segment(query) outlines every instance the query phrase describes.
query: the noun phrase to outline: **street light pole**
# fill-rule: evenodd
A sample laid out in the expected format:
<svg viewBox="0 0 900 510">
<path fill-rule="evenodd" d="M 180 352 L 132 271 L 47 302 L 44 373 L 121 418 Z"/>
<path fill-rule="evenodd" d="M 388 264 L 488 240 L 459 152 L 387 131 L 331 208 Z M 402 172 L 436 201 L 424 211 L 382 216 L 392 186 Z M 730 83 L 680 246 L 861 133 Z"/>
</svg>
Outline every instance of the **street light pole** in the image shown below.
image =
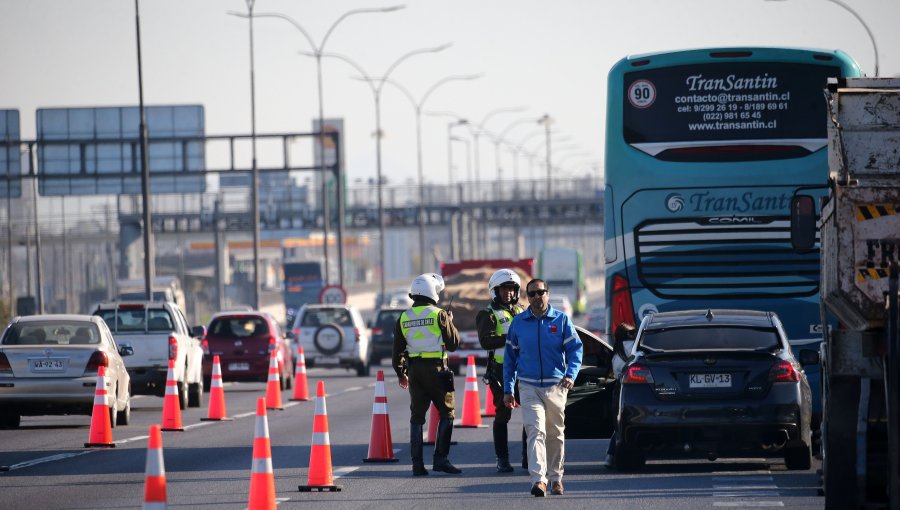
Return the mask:
<svg viewBox="0 0 900 510">
<path fill-rule="evenodd" d="M 330 283 L 329 252 L 329 234 L 330 212 L 328 185 L 328 175 L 325 169 L 325 152 L 323 82 L 321 61 L 325 44 L 331 34 L 340 22 L 352 15 L 367 13 L 383 13 L 396 11 L 405 8 L 405 4 L 390 7 L 354 9 L 344 13 L 333 22 L 318 45 L 314 41 L 307 31 L 295 20 L 289 16 L 279 13 L 257 13 L 255 17 L 273 17 L 287 21 L 297 29 L 309 43 L 313 50 L 312 56 L 316 58 L 319 127 L 317 139 L 319 148 L 319 158 L 318 165 L 321 182 L 321 192 L 320 199 L 323 217 L 323 242 L 324 278 L 326 285 Z M 336 169 L 335 175 L 339 217 L 337 223 L 338 277 L 340 286 L 344 287 L 343 258 L 343 228 L 344 224 L 343 211 L 343 170 L 339 164 Z M 229 14 L 247 18 L 247 15 L 230 11 Z M 249 17 L 254 16 L 251 9 Z M 249 5 L 254 0 L 247 0 Z"/>
<path fill-rule="evenodd" d="M 380 97 L 384 87 L 391 74 L 402 62 L 415 55 L 440 52 L 450 47 L 449 43 L 437 47 L 417 49 L 409 52 L 396 59 L 378 79 L 368 73 L 358 64 L 350 58 L 338 53 L 322 53 L 323 56 L 340 59 L 355 68 L 360 74 L 362 78 L 369 86 L 374 95 L 376 126 L 376 143 L 377 195 L 380 248 L 380 259 L 379 263 L 380 273 L 380 287 L 381 295 L 385 296 L 385 270 L 386 250 L 383 199 L 383 187 L 381 145 L 382 132 L 381 127 L 381 118 Z"/>
<path fill-rule="evenodd" d="M 484 127 L 488 120 L 494 116 L 499 114 L 520 112 L 527 108 L 523 106 L 518 106 L 516 107 L 508 107 L 498 108 L 487 113 L 481 121 L 481 122 L 477 124 L 472 132 L 474 149 L 474 161 L 475 177 L 477 181 L 480 174 L 480 165 L 479 138 L 484 131 Z"/>
<path fill-rule="evenodd" d="M 143 235 L 145 295 L 148 300 L 152 300 L 152 283 L 155 278 L 155 255 L 152 231 L 152 224 L 150 195 L 149 157 L 148 148 L 148 137 L 143 96 L 141 47 L 139 7 L 139 0 L 135 0 L 135 10 L 139 98 L 139 131 L 141 150 L 141 174 Z"/>
<path fill-rule="evenodd" d="M 541 118 L 537 120 L 537 123 L 544 126 L 546 135 L 545 134 L 546 144 L 546 157 L 547 179 L 547 196 L 552 198 L 552 184 L 551 173 L 552 169 L 551 162 L 551 132 L 550 127 L 554 120 L 548 114 L 544 114 Z"/>
<path fill-rule="evenodd" d="M 495 160 L 497 175 L 497 181 L 502 183 L 502 170 L 500 158 L 500 146 L 505 140 L 506 135 L 514 128 L 521 125 L 534 122 L 534 118 L 523 118 L 515 121 L 510 124 L 500 132 L 500 134 L 496 136 L 492 140 L 495 146 Z M 499 189 L 502 194 L 502 186 Z M 502 198 L 502 196 L 497 198 Z"/>
<path fill-rule="evenodd" d="M 419 259 L 419 273 L 425 273 L 425 254 L 426 250 L 425 239 L 425 204 L 422 153 L 421 118 L 424 105 L 431 94 L 442 85 L 454 81 L 473 80 L 479 78 L 481 74 L 455 75 L 444 77 L 433 84 L 418 101 L 405 87 L 395 81 L 384 79 L 383 81 L 396 87 L 408 98 L 413 106 L 415 114 L 416 130 L 417 162 L 418 180 L 419 208 L 417 221 L 418 225 Z"/>
</svg>

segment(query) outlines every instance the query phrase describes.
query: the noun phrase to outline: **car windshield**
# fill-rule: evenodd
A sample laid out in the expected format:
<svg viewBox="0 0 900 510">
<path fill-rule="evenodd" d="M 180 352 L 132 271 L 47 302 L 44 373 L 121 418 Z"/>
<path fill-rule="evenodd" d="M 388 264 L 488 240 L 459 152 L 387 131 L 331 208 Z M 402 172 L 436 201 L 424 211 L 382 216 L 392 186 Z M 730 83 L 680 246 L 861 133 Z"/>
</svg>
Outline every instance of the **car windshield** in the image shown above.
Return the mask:
<svg viewBox="0 0 900 510">
<path fill-rule="evenodd" d="M 303 316 L 301 324 L 302 327 L 317 327 L 326 324 L 336 324 L 342 326 L 352 326 L 352 319 L 349 311 L 342 308 L 321 308 L 319 309 L 307 309 Z"/>
<path fill-rule="evenodd" d="M 639 342 L 639 349 L 653 352 L 709 350 L 773 350 L 782 346 L 776 331 L 772 329 L 754 328 L 734 326 L 703 326 L 653 329 L 644 331 Z"/>
<path fill-rule="evenodd" d="M 213 336 L 218 336 L 244 338 L 255 336 L 261 336 L 270 334 L 267 322 L 263 319 L 258 317 L 227 317 L 214 319 L 210 325 L 209 330 L 209 334 Z"/>
<path fill-rule="evenodd" d="M 167 310 L 163 309 L 149 309 L 145 310 L 142 305 L 135 307 L 101 310 L 94 314 L 99 315 L 107 324 L 111 330 L 115 332 L 132 331 L 172 331 L 174 328 L 174 323 Z"/>
<path fill-rule="evenodd" d="M 99 343 L 100 335 L 97 326 L 93 323 L 81 321 L 43 321 L 39 322 L 18 323 L 11 326 L 3 337 L 2 345 L 59 345 L 80 344 L 87 345 Z"/>
</svg>

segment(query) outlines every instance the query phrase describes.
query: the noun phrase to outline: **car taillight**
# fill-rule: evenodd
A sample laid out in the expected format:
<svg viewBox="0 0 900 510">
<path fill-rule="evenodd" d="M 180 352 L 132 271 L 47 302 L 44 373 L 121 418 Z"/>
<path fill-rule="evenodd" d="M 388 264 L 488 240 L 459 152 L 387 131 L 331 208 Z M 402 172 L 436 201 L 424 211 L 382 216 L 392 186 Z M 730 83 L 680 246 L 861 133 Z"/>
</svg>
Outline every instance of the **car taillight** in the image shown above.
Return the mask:
<svg viewBox="0 0 900 510">
<path fill-rule="evenodd" d="M 268 351 L 269 354 L 275 352 L 276 348 L 276 340 L 274 336 L 270 336 L 269 340 Z"/>
<path fill-rule="evenodd" d="M 622 380 L 622 384 L 652 384 L 654 381 L 650 370 L 647 366 L 640 364 L 634 364 L 629 367 L 625 373 Z"/>
<path fill-rule="evenodd" d="M 357 344 L 360 340 L 360 331 L 358 328 L 354 328 L 354 335 L 355 341 Z"/>
<path fill-rule="evenodd" d="M 635 325 L 634 309 L 629 284 L 626 278 L 619 274 L 615 274 L 612 279 L 612 290 L 610 304 L 611 321 L 609 323 L 611 333 L 620 324 L 628 324 L 634 327 Z"/>
<path fill-rule="evenodd" d="M 383 334 L 384 330 L 381 328 L 373 328 L 372 330 L 372 334 L 374 335 L 378 335 Z"/>
<path fill-rule="evenodd" d="M 85 372 L 97 372 L 99 366 L 108 367 L 108 358 L 106 354 L 102 351 L 94 351 L 89 360 L 86 367 Z"/>
<path fill-rule="evenodd" d="M 168 360 L 176 360 L 178 352 L 177 339 L 174 335 L 170 335 L 169 337 Z"/>
<path fill-rule="evenodd" d="M 293 329 L 293 333 L 295 337 L 295 338 L 299 337 L 299 333 L 300 329 L 301 328 L 297 327 Z"/>
<path fill-rule="evenodd" d="M 12 371 L 11 366 L 8 359 L 4 353 L 0 352 L 0 375 L 12 375 Z"/>
<path fill-rule="evenodd" d="M 204 337 L 201 341 L 201 347 L 204 353 L 204 355 L 209 355 L 210 353 L 209 347 L 209 343 L 208 339 Z"/>
<path fill-rule="evenodd" d="M 799 381 L 799 376 L 794 368 L 793 364 L 788 361 L 778 361 L 771 369 L 769 375 L 769 382 L 794 382 Z"/>
</svg>

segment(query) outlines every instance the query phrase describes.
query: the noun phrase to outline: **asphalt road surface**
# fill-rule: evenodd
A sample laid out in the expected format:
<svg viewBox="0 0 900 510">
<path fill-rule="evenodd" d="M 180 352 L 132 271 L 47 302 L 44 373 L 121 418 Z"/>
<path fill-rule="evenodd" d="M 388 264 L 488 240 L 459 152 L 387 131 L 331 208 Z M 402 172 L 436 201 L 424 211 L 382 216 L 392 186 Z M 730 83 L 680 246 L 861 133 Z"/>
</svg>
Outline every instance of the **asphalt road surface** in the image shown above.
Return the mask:
<svg viewBox="0 0 900 510">
<path fill-rule="evenodd" d="M 333 470 L 342 492 L 298 492 L 298 486 L 307 484 L 315 402 L 290 402 L 291 390 L 283 395 L 286 410 L 268 412 L 278 508 L 480 508 L 495 504 L 531 507 L 549 502 L 530 496 L 527 472 L 519 467 L 521 414 L 513 413 L 510 444 L 515 473 L 496 474 L 489 426 L 493 418 L 484 418 L 485 428 L 454 430 L 451 460 L 464 471 L 462 475 L 433 473 L 426 477 L 411 477 L 408 442 L 408 395 L 398 387 L 394 373 L 386 373 L 389 413 L 396 463 L 366 464 L 376 374 L 363 378 L 342 370 L 313 369 L 308 372 L 311 396 L 318 380 L 325 381 Z M 90 423 L 89 416 L 24 417 L 18 430 L 0 430 L 0 507 L 7 509 L 65 509 L 138 508 L 142 505 L 148 426 L 161 420 L 163 398 L 142 396 L 133 400 L 132 424 L 113 429 L 115 449 L 85 449 Z M 739 459 L 710 461 L 651 461 L 642 473 L 611 473 L 601 466 L 607 440 L 571 440 L 567 442 L 565 495 L 548 497 L 567 508 L 634 509 L 657 508 L 675 509 L 783 507 L 801 509 L 823 508 L 824 499 L 817 495 L 816 461 L 811 471 L 787 472 L 780 459 Z M 265 383 L 225 384 L 227 414 L 235 419 L 227 422 L 200 422 L 207 412 L 206 405 L 181 412 L 186 431 L 162 433 L 169 508 L 247 508 L 248 500 L 256 399 L 265 395 Z M 431 446 L 425 446 L 426 466 L 430 468 Z M 484 404 L 484 388 L 479 379 L 482 408 Z M 457 377 L 457 388 L 464 389 L 464 381 Z M 462 392 L 457 406 L 462 409 Z"/>
</svg>

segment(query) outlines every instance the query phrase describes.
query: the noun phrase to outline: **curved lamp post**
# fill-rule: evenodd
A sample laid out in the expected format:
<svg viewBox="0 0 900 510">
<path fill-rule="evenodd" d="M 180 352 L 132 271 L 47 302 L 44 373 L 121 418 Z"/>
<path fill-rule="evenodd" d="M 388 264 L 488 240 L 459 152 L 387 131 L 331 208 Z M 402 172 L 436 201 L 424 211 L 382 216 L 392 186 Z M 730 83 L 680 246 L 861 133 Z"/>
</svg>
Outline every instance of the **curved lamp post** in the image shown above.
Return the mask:
<svg viewBox="0 0 900 510">
<path fill-rule="evenodd" d="M 454 81 L 466 81 L 480 78 L 483 74 L 453 75 L 442 78 L 429 87 L 418 101 L 409 90 L 394 80 L 383 79 L 384 82 L 392 85 L 402 92 L 410 101 L 414 109 L 416 125 L 417 167 L 418 175 L 419 208 L 417 221 L 418 225 L 419 251 L 419 273 L 425 273 L 425 251 L 426 251 L 424 230 L 425 204 L 422 152 L 421 120 L 423 107 L 429 96 L 441 86 Z"/>
<path fill-rule="evenodd" d="M 382 193 L 383 182 L 382 171 L 381 142 L 382 135 L 381 126 L 381 116 L 380 99 L 384 86 L 390 75 L 402 62 L 416 55 L 441 52 L 452 45 L 448 43 L 437 47 L 423 48 L 411 51 L 403 55 L 394 61 L 381 76 L 376 78 L 366 72 L 364 68 L 348 57 L 337 53 L 324 53 L 320 56 L 339 59 L 349 64 L 360 73 L 362 80 L 368 84 L 373 94 L 375 106 L 376 130 L 375 136 L 376 140 L 377 196 L 379 224 L 380 248 L 380 290 L 383 296 L 385 292 L 385 270 L 386 248 L 384 229 L 384 217 Z M 313 56 L 308 53 L 301 52 L 302 55 Z"/>
<path fill-rule="evenodd" d="M 240 17 L 250 18 L 251 28 L 251 54 L 252 52 L 252 17 L 268 17 L 281 19 L 288 22 L 300 32 L 314 50 L 312 54 L 316 59 L 318 98 L 319 132 L 324 133 L 323 93 L 321 61 L 325 44 L 331 34 L 340 22 L 353 15 L 368 13 L 383 13 L 396 11 L 405 8 L 405 4 L 382 8 L 369 8 L 355 9 L 344 13 L 333 22 L 318 45 L 304 28 L 295 20 L 289 16 L 279 13 L 261 13 L 253 14 L 252 8 L 253 0 L 247 0 L 250 9 L 248 14 L 229 11 L 228 14 Z M 328 179 L 324 169 L 325 165 L 325 137 L 320 135 L 318 139 L 319 148 L 321 184 L 321 202 L 323 214 L 323 250 L 325 283 L 330 284 L 329 257 L 329 251 L 328 247 L 329 237 L 330 210 L 327 184 Z M 339 165 L 335 178 L 338 206 L 338 231 L 337 240 L 339 284 L 344 286 L 343 267 L 343 229 L 342 170 Z M 258 265 L 258 205 L 256 205 L 258 198 L 254 194 L 254 203 L 256 232 L 254 243 L 254 259 Z M 256 177 L 255 158 L 255 135 L 254 138 L 254 189 L 258 189 L 258 181 Z"/>
<path fill-rule="evenodd" d="M 502 182 L 502 170 L 500 158 L 500 145 L 505 142 L 505 137 L 510 131 L 519 126 L 526 124 L 533 123 L 535 119 L 533 118 L 521 118 L 509 124 L 501 131 L 499 135 L 491 137 L 495 147 L 495 161 L 497 173 L 497 180 Z M 499 188 L 502 192 L 502 187 Z"/>
<path fill-rule="evenodd" d="M 487 113 L 478 124 L 475 125 L 475 128 L 472 132 L 474 148 L 474 162 L 475 178 L 477 182 L 480 173 L 480 167 L 479 138 L 485 131 L 484 127 L 488 120 L 497 115 L 508 113 L 514 113 L 523 111 L 527 109 L 525 106 L 518 106 L 514 107 L 504 107 L 495 109 Z"/>
</svg>

